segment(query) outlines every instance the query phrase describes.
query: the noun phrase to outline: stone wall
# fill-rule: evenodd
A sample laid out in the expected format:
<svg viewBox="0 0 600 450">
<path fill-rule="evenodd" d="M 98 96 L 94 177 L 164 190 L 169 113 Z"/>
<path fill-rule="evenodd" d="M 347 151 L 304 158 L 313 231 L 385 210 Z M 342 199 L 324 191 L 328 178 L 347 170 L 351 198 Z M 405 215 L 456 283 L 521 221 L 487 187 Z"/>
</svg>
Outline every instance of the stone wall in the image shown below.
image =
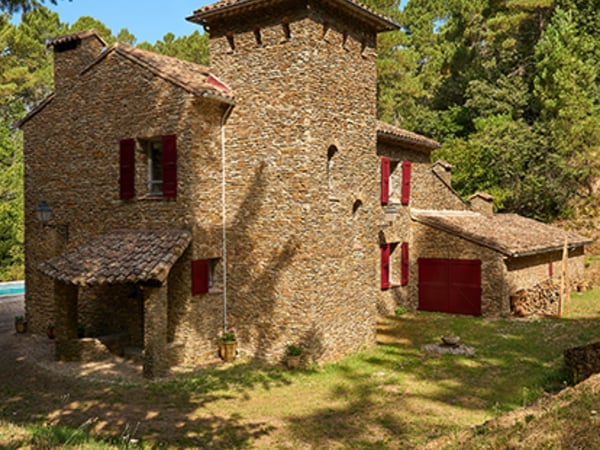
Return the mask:
<svg viewBox="0 0 600 450">
<path fill-rule="evenodd" d="M 377 259 L 378 255 L 377 224 L 381 213 L 378 197 L 378 158 L 376 154 L 376 61 L 374 33 L 353 19 L 324 10 L 312 3 L 309 9 L 293 7 L 256 11 L 249 17 L 238 16 L 210 24 L 211 68 L 235 91 L 237 103 L 226 126 L 227 194 L 228 299 L 229 323 L 237 328 L 242 351 L 273 361 L 280 361 L 288 344 L 302 345 L 313 360 L 332 360 L 375 340 L 375 307 L 378 282 Z M 337 148 L 332 161 L 327 161 L 331 146 Z M 290 37 L 285 34 L 285 23 L 289 25 Z M 255 37 L 258 30 L 261 38 L 260 45 Z"/>
<path fill-rule="evenodd" d="M 564 353 L 565 364 L 572 372 L 576 383 L 584 380 L 594 374 L 600 372 L 600 342 L 596 342 L 591 344 L 566 350 Z"/>
</svg>

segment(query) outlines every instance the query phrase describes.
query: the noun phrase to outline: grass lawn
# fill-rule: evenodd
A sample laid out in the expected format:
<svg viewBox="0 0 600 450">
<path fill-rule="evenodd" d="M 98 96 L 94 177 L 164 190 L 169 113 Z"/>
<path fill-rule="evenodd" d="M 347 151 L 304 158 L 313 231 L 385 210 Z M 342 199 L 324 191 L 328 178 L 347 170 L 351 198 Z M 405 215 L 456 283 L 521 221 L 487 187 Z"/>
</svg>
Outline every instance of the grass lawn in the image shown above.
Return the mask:
<svg viewBox="0 0 600 450">
<path fill-rule="evenodd" d="M 430 313 L 410 313 L 380 321 L 377 345 L 348 357 L 339 363 L 293 372 L 277 367 L 259 367 L 243 360 L 216 370 L 203 370 L 175 381 L 118 385 L 62 378 L 19 363 L 0 370 L 0 448 L 138 448 L 330 448 L 375 449 L 414 448 L 442 435 L 450 435 L 532 402 L 544 392 L 560 390 L 570 380 L 561 356 L 564 349 L 600 339 L 600 288 L 583 294 L 573 294 L 566 319 L 541 318 L 524 320 L 486 319 Z M 440 336 L 453 333 L 477 351 L 473 357 L 427 354 L 420 349 L 422 345 L 438 341 Z"/>
</svg>

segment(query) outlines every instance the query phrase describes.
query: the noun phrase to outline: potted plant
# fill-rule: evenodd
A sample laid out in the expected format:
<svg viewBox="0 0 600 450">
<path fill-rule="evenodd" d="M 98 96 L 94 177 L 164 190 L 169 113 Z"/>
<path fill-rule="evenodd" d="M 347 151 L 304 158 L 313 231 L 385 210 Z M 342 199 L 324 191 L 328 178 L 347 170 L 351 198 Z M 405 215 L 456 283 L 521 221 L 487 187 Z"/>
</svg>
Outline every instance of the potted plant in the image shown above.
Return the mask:
<svg viewBox="0 0 600 450">
<path fill-rule="evenodd" d="M 286 356 L 287 366 L 290 369 L 297 369 L 300 364 L 300 359 L 303 352 L 303 348 L 292 345 L 288 345 L 286 352 Z"/>
<path fill-rule="evenodd" d="M 16 332 L 19 333 L 25 333 L 27 329 L 27 323 L 24 316 L 20 315 L 19 315 L 15 317 L 15 324 Z"/>
<path fill-rule="evenodd" d="M 222 359 L 226 362 L 231 362 L 235 359 L 236 353 L 236 346 L 237 342 L 235 329 L 231 327 L 221 332 L 218 338 L 219 348 L 219 354 Z"/>
<path fill-rule="evenodd" d="M 55 325 L 51 322 L 49 322 L 47 326 L 47 335 L 49 339 L 54 339 L 55 337 Z"/>
</svg>

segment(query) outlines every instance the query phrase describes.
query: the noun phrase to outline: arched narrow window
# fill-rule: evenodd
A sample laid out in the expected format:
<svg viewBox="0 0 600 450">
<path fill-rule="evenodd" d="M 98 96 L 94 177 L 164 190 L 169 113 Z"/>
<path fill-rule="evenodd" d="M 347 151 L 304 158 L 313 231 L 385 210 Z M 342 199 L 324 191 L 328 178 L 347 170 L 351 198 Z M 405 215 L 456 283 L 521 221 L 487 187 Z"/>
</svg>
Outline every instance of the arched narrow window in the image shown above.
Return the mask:
<svg viewBox="0 0 600 450">
<path fill-rule="evenodd" d="M 363 204 L 362 200 L 358 199 L 356 199 L 352 207 L 352 216 L 353 218 L 357 217 L 359 211 Z"/>
<path fill-rule="evenodd" d="M 338 150 L 335 145 L 331 145 L 328 149 L 327 154 L 327 178 L 329 193 L 330 198 L 335 197 L 336 191 L 335 180 L 335 176 L 334 165 L 337 158 L 336 157 Z"/>
</svg>

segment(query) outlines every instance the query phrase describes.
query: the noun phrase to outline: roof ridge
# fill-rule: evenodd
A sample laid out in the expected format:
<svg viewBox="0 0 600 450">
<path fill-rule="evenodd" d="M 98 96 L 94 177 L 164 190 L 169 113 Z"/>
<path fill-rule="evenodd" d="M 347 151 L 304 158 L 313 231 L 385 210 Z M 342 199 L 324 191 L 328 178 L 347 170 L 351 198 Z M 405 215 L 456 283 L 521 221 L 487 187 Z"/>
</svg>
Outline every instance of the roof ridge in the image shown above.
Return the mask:
<svg viewBox="0 0 600 450">
<path fill-rule="evenodd" d="M 272 1 L 270 0 L 221 0 L 216 2 L 194 10 L 192 15 L 185 19 L 202 25 L 206 24 L 206 19 L 212 16 L 216 16 L 223 12 L 239 8 L 255 6 L 263 2 Z M 377 22 L 376 31 L 388 31 L 395 30 L 400 28 L 400 24 L 394 20 L 380 13 L 356 0 L 321 0 L 325 2 L 344 5 L 349 9 L 354 10 L 369 18 L 373 25 Z"/>
<path fill-rule="evenodd" d="M 86 38 L 87 37 L 96 37 L 105 47 L 109 44 L 101 37 L 97 30 L 93 29 L 89 30 L 85 30 L 64 35 L 48 40 L 46 44 L 46 48 L 68 42 L 73 40 Z"/>
</svg>

